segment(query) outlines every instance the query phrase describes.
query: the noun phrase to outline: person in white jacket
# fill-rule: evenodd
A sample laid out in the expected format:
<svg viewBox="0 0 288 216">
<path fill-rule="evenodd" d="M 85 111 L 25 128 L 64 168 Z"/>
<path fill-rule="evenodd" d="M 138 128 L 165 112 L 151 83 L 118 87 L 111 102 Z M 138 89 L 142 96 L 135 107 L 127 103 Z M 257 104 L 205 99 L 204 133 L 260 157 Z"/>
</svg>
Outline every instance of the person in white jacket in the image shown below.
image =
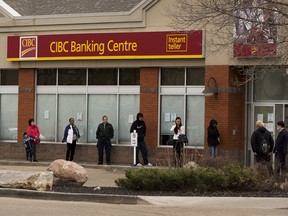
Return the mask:
<svg viewBox="0 0 288 216">
<path fill-rule="evenodd" d="M 174 132 L 173 139 L 173 151 L 176 152 L 176 157 L 174 163 L 175 161 L 175 166 L 179 165 L 182 166 L 182 160 L 181 153 L 183 148 L 183 144 L 179 139 L 179 135 L 181 134 L 185 134 L 185 128 L 182 124 L 181 119 L 180 117 L 176 117 L 175 122 L 175 124 L 171 127 L 170 131 L 172 131 Z M 179 163 L 179 164 L 177 163 L 178 161 Z"/>
</svg>

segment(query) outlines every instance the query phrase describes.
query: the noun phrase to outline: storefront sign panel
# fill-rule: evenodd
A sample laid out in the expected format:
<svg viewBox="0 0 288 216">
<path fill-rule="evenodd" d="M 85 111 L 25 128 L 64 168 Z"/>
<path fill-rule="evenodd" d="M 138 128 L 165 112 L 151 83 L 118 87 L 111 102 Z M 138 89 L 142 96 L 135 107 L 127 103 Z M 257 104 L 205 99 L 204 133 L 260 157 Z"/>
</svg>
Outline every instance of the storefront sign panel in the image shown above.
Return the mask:
<svg viewBox="0 0 288 216">
<path fill-rule="evenodd" d="M 202 31 L 193 31 L 189 32 L 145 32 L 123 33 L 110 33 L 88 34 L 43 35 L 33 36 L 8 36 L 7 60 L 12 61 L 43 60 L 67 60 L 90 59 L 139 59 L 176 58 L 203 58 L 203 52 Z"/>
</svg>

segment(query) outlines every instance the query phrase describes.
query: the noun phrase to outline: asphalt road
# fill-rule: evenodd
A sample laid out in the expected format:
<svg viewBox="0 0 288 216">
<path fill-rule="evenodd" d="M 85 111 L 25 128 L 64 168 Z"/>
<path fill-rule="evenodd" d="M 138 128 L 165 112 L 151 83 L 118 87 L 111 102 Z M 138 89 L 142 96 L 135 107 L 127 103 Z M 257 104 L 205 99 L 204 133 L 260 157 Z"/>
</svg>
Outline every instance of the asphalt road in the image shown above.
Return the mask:
<svg viewBox="0 0 288 216">
<path fill-rule="evenodd" d="M 0 216 L 43 216 L 87 216 L 91 215 L 112 216 L 114 215 L 119 216 L 158 216 L 160 215 L 175 216 L 179 215 L 200 216 L 261 216 L 265 215 L 272 216 L 288 216 L 288 209 L 249 208 L 232 206 L 230 207 L 221 207 L 205 205 L 196 206 L 184 205 L 180 206 L 170 205 L 117 205 L 81 202 L 51 201 L 50 201 L 10 198 L 0 198 Z"/>
</svg>

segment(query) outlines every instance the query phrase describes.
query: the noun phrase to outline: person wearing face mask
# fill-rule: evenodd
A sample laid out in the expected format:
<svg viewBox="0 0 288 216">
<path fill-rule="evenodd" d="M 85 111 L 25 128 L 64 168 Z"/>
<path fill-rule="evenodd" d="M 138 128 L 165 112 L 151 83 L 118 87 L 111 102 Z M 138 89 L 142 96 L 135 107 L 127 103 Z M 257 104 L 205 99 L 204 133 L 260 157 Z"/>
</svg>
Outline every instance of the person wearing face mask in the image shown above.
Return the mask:
<svg viewBox="0 0 288 216">
<path fill-rule="evenodd" d="M 39 145 L 40 141 L 40 132 L 34 120 L 35 119 L 29 119 L 28 121 L 28 125 L 29 125 L 27 129 L 27 133 L 29 137 L 30 137 L 35 141 L 32 144 L 32 151 L 33 153 L 32 160 L 30 161 L 37 162 L 39 161 L 36 159 L 36 147 L 38 143 Z"/>
<path fill-rule="evenodd" d="M 285 176 L 286 168 L 285 163 L 286 153 L 287 155 L 288 136 L 287 132 L 285 129 L 285 124 L 283 121 L 279 121 L 278 123 L 277 121 L 277 129 L 279 132 L 279 133 L 277 137 L 275 147 L 273 151 L 273 153 L 275 153 L 276 168 L 275 171 L 277 175 L 281 176 Z"/>
<path fill-rule="evenodd" d="M 210 122 L 209 127 L 208 126 L 207 131 L 208 135 L 207 140 L 209 148 L 209 155 L 213 158 L 215 158 L 217 155 L 217 146 L 219 145 L 220 141 L 220 134 L 217 128 L 217 121 L 214 119 L 213 118 Z"/>
</svg>

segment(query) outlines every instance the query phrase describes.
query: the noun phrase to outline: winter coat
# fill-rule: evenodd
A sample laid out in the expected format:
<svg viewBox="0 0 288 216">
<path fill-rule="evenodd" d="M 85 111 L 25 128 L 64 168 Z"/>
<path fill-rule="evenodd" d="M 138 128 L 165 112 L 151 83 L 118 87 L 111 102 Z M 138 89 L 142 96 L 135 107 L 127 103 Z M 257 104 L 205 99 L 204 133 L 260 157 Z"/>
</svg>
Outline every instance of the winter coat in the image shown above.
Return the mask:
<svg viewBox="0 0 288 216">
<path fill-rule="evenodd" d="M 132 133 L 135 129 L 138 135 L 138 141 L 143 141 L 145 136 L 146 136 L 146 125 L 144 121 L 143 120 L 141 121 L 139 120 L 139 116 L 137 113 L 137 120 L 135 120 L 132 124 L 130 128 L 130 133 Z"/>
<path fill-rule="evenodd" d="M 96 131 L 96 139 L 101 140 L 101 139 L 104 140 L 112 139 L 114 136 L 114 131 L 113 126 L 109 123 L 106 124 L 104 128 L 104 123 L 100 123 L 98 126 L 98 127 Z"/>
<path fill-rule="evenodd" d="M 215 146 L 219 145 L 219 141 L 218 138 L 220 138 L 220 135 L 218 131 L 217 126 L 211 125 L 207 128 L 208 137 L 207 138 L 208 146 Z"/>
<path fill-rule="evenodd" d="M 287 154 L 288 138 L 288 132 L 284 129 L 282 129 L 279 133 L 277 137 L 275 147 L 273 151 L 274 153 L 283 154 L 281 155 Z"/>
<path fill-rule="evenodd" d="M 261 144 L 261 143 L 263 139 L 262 137 L 264 136 L 265 139 L 269 144 L 270 145 L 269 152 L 272 152 L 274 145 L 274 141 L 272 136 L 270 132 L 264 127 L 261 127 L 254 131 L 251 137 L 251 143 L 252 149 L 254 153 L 261 154 L 262 152 L 260 148 Z"/>
<path fill-rule="evenodd" d="M 72 140 L 78 140 L 80 138 L 80 134 L 78 129 L 75 124 L 74 126 L 70 124 L 66 126 L 64 132 L 64 136 L 62 140 L 62 142 L 71 143 L 74 141 Z M 74 135 L 75 133 L 75 137 Z"/>
<path fill-rule="evenodd" d="M 27 132 L 28 136 L 34 139 L 35 139 L 34 145 L 35 144 L 41 143 L 40 142 L 40 137 L 39 139 L 40 135 L 40 132 L 37 126 L 35 125 L 30 125 L 29 127 L 28 125 Z"/>
</svg>

